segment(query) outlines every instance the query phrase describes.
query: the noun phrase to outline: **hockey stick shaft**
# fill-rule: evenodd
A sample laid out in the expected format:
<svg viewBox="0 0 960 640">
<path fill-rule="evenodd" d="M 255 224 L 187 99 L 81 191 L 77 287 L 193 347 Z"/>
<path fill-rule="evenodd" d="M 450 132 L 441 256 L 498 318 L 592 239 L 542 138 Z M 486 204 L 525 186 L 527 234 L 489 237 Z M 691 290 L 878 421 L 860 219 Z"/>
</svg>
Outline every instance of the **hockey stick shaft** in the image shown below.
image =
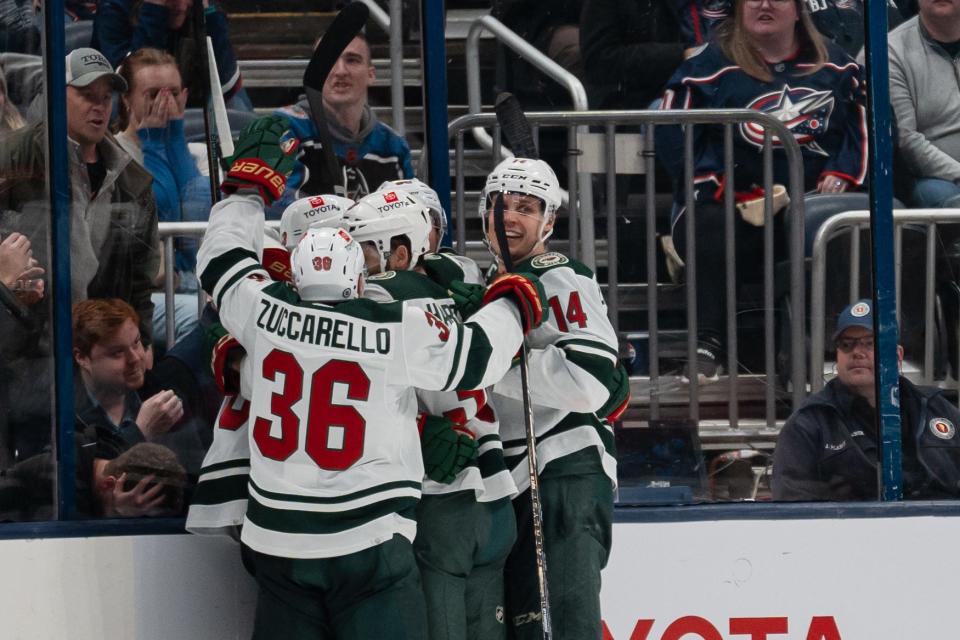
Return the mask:
<svg viewBox="0 0 960 640">
<path fill-rule="evenodd" d="M 342 53 L 365 25 L 369 14 L 369 9 L 362 2 L 353 2 L 343 8 L 332 22 L 318 43 L 305 71 L 303 79 L 304 90 L 310 107 L 311 117 L 317 130 L 317 137 L 322 147 L 323 165 L 324 174 L 318 182 L 320 192 L 346 196 L 346 185 L 341 182 L 341 168 L 334 151 L 332 138 L 329 131 L 322 97 L 323 87 L 327 78 Z"/>
<path fill-rule="evenodd" d="M 211 192 L 211 204 L 217 203 L 220 199 L 219 183 L 218 179 L 219 171 L 218 151 L 219 147 L 217 133 L 211 125 L 207 103 L 212 91 L 209 80 L 210 74 L 209 66 L 210 62 L 206 46 L 201 46 L 199 53 L 202 65 L 209 81 L 201 83 L 204 94 L 201 98 L 208 163 L 208 169 Z M 204 8 L 201 0 L 195 0 L 193 7 L 195 28 L 201 42 L 206 39 L 206 31 L 204 13 Z"/>
<path fill-rule="evenodd" d="M 210 91 L 216 129 L 218 138 L 220 155 L 221 158 L 228 158 L 234 155 L 234 145 L 226 106 L 220 81 L 219 73 L 211 36 L 206 36 L 206 42 Z"/>
<path fill-rule="evenodd" d="M 507 92 L 498 95 L 494 108 L 501 128 L 502 134 L 506 139 L 508 145 L 516 157 L 538 159 L 538 154 L 532 130 L 525 116 L 519 101 L 514 95 Z"/>
<path fill-rule="evenodd" d="M 524 412 L 532 522 L 542 627 L 544 640 L 550 640 L 552 636 L 552 629 L 547 578 L 547 564 L 545 550 L 543 517 L 536 451 L 536 442 L 531 401 L 528 370 L 528 351 L 525 339 L 520 351 L 520 373 Z M 504 199 L 501 193 L 494 202 L 494 229 L 499 249 L 500 258 L 506 271 L 512 273 L 514 266 L 513 261 L 510 255 L 504 222 Z"/>
</svg>

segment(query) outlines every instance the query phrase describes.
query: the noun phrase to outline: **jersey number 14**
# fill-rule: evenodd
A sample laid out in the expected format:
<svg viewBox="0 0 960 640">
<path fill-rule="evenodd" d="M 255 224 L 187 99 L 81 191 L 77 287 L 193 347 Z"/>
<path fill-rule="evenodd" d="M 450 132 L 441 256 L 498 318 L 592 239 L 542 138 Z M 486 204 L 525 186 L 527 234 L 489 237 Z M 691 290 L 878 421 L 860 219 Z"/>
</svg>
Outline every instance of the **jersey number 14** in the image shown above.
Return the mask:
<svg viewBox="0 0 960 640">
<path fill-rule="evenodd" d="M 330 360 L 314 372 L 311 378 L 306 427 L 305 452 L 321 468 L 334 471 L 345 470 L 361 458 L 363 452 L 366 422 L 354 406 L 332 403 L 334 383 L 344 384 L 347 389 L 347 399 L 355 401 L 367 401 L 370 389 L 370 380 L 358 363 L 344 360 Z M 279 420 L 280 436 L 271 435 L 272 420 L 257 416 L 253 426 L 253 439 L 264 456 L 272 460 L 283 461 L 290 457 L 298 448 L 301 421 L 292 408 L 303 396 L 304 371 L 292 353 L 280 350 L 272 350 L 263 361 L 262 374 L 265 379 L 275 382 L 277 374 L 284 374 L 282 393 L 272 393 L 270 404 L 271 413 Z M 339 446 L 331 446 L 334 427 L 340 430 Z"/>
</svg>

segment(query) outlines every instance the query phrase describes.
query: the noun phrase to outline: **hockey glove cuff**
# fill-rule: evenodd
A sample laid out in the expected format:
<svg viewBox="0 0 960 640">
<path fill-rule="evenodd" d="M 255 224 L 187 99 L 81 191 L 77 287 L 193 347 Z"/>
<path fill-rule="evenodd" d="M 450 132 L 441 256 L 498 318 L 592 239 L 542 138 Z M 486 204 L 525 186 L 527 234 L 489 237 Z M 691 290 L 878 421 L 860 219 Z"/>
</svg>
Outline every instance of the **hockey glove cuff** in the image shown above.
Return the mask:
<svg viewBox="0 0 960 640">
<path fill-rule="evenodd" d="M 231 336 L 221 324 L 216 323 L 207 331 L 206 341 L 212 344 L 210 362 L 214 380 L 219 390 L 225 395 L 239 392 L 239 373 L 236 366 L 246 353 L 244 349 L 236 339 Z"/>
<path fill-rule="evenodd" d="M 546 317 L 545 312 L 546 295 L 542 285 L 535 275 L 527 273 L 508 273 L 495 280 L 488 288 L 482 300 L 485 304 L 502 297 L 512 300 L 520 310 L 521 324 L 524 335 L 537 328 Z"/>
<path fill-rule="evenodd" d="M 293 134 L 286 119 L 281 116 L 270 116 L 259 118 L 246 127 L 241 133 L 235 145 L 235 153 L 228 162 L 230 168 L 220 188 L 226 195 L 242 189 L 254 189 L 260 196 L 266 205 L 270 205 L 281 196 L 286 186 L 287 178 L 292 171 L 300 151 L 299 141 Z"/>
<path fill-rule="evenodd" d="M 607 402 L 597 411 L 596 415 L 602 419 L 612 423 L 618 420 L 626 410 L 629 404 L 630 398 L 630 387 L 629 376 L 626 370 L 622 364 L 618 364 L 612 377 L 610 386 L 611 392 Z"/>
<path fill-rule="evenodd" d="M 476 456 L 478 445 L 472 432 L 468 429 L 445 417 L 420 414 L 417 424 L 421 434 L 421 443 L 425 472 L 429 479 L 439 483 L 450 484 L 462 470 L 466 468 Z"/>
</svg>

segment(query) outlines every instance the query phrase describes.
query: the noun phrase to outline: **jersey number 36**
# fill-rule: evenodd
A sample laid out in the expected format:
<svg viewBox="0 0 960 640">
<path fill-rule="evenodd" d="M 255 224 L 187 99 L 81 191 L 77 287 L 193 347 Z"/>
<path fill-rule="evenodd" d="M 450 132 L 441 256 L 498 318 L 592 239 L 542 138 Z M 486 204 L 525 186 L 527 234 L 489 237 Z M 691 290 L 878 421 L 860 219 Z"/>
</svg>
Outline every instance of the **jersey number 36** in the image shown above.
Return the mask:
<svg viewBox="0 0 960 640">
<path fill-rule="evenodd" d="M 348 400 L 367 401 L 371 382 L 360 365 L 353 361 L 330 360 L 313 373 L 310 385 L 305 442 L 305 452 L 320 468 L 337 471 L 346 469 L 362 457 L 366 423 L 354 406 L 332 404 L 334 383 L 346 385 Z M 274 350 L 263 360 L 262 377 L 274 382 L 279 374 L 284 374 L 282 393 L 271 394 L 270 411 L 279 421 L 280 437 L 270 435 L 273 421 L 257 416 L 253 426 L 253 438 L 263 455 L 271 460 L 284 461 L 298 449 L 301 420 L 292 408 L 303 396 L 304 371 L 294 356 L 282 350 Z"/>
</svg>

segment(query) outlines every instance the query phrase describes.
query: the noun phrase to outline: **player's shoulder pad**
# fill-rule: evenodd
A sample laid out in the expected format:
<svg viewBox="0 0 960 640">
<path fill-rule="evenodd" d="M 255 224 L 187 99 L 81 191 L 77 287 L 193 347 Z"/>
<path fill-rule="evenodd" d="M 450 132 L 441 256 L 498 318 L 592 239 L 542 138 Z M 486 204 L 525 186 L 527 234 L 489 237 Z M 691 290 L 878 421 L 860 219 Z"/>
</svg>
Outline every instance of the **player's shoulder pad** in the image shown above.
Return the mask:
<svg viewBox="0 0 960 640">
<path fill-rule="evenodd" d="M 534 273 L 535 275 L 542 276 L 548 272 L 560 270 L 569 270 L 579 275 L 589 278 L 594 278 L 594 273 L 587 266 L 576 260 L 557 252 L 547 252 L 538 255 L 523 262 L 516 266 L 514 270 L 521 272 L 526 271 Z"/>
<path fill-rule="evenodd" d="M 395 300 L 406 300 L 424 298 L 444 298 L 448 297 L 446 290 L 425 275 L 414 271 L 388 271 L 367 278 L 368 284 L 379 286 Z"/>
</svg>

